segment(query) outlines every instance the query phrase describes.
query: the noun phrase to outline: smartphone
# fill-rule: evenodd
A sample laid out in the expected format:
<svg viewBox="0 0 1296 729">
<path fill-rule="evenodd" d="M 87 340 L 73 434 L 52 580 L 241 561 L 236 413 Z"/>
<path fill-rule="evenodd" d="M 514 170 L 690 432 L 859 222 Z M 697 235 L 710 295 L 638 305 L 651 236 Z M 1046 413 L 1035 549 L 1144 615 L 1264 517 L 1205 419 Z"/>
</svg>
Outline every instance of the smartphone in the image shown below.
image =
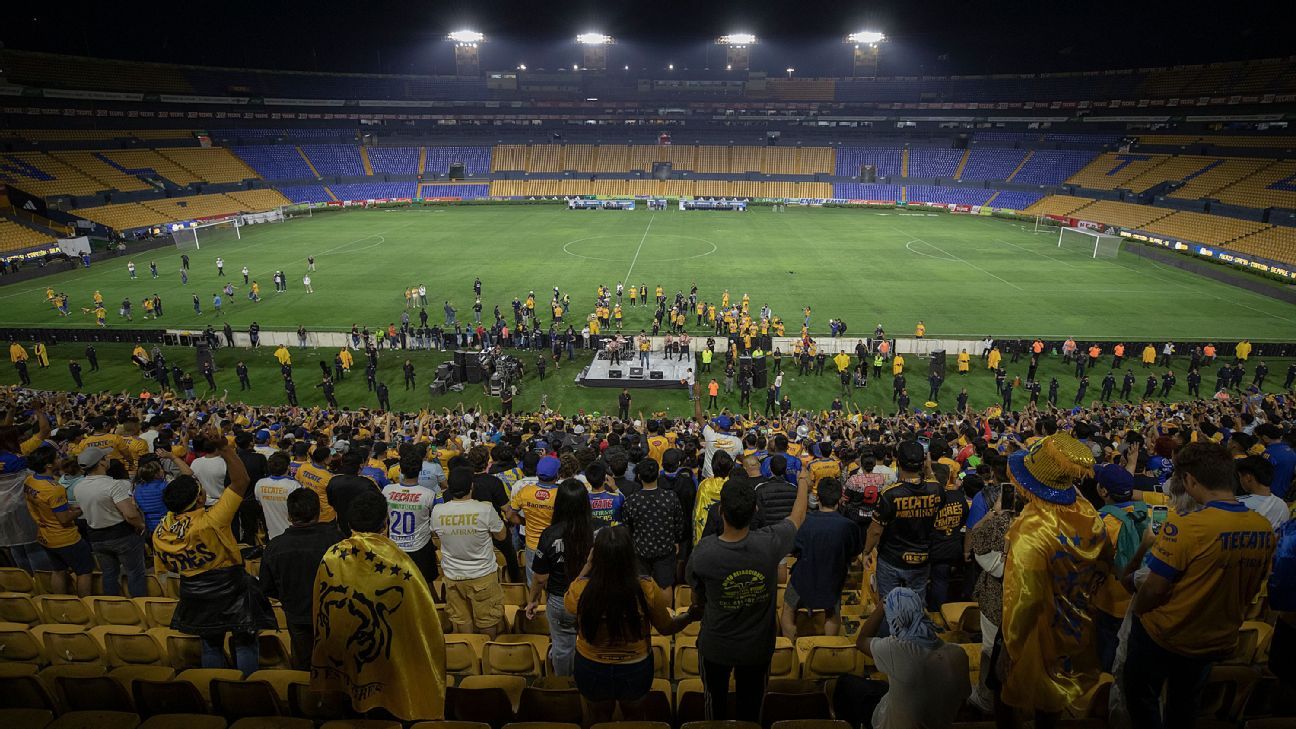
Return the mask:
<svg viewBox="0 0 1296 729">
<path fill-rule="evenodd" d="M 1150 527 L 1153 534 L 1157 534 L 1161 525 L 1167 521 L 1168 517 L 1168 506 L 1162 505 L 1154 505 L 1149 508 L 1150 522 Z"/>
<path fill-rule="evenodd" d="M 1000 502 L 1002 511 L 1014 512 L 1016 504 L 1016 488 L 1010 483 L 1001 484 L 1001 493 Z"/>
<path fill-rule="evenodd" d="M 925 453 L 929 451 L 930 439 L 924 436 L 920 436 L 916 439 L 922 447 Z"/>
</svg>

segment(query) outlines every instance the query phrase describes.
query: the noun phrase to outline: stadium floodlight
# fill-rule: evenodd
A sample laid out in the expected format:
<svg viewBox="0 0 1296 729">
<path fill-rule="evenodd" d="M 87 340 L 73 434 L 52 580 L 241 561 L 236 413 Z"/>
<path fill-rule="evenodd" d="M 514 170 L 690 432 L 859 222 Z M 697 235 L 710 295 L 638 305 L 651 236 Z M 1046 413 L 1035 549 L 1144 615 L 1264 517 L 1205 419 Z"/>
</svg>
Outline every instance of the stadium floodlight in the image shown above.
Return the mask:
<svg viewBox="0 0 1296 729">
<path fill-rule="evenodd" d="M 527 68 L 525 64 L 520 64 L 517 66 L 517 70 L 523 71 L 527 70 Z"/>
<path fill-rule="evenodd" d="M 786 69 L 786 71 L 788 78 L 792 78 L 793 73 L 795 72 L 795 68 L 790 67 Z"/>
<path fill-rule="evenodd" d="M 853 33 L 847 35 L 847 42 L 863 44 L 875 44 L 885 40 L 885 35 L 877 31 L 862 31 Z"/>
<path fill-rule="evenodd" d="M 460 44 L 476 44 L 484 41 L 484 36 L 481 32 L 470 30 L 459 30 L 447 34 L 447 39 Z"/>
<path fill-rule="evenodd" d="M 673 63 L 669 64 L 668 65 L 668 70 L 674 70 L 674 68 L 675 68 Z"/>
<path fill-rule="evenodd" d="M 756 35 L 749 33 L 730 33 L 732 34 L 722 35 L 716 42 L 721 45 L 736 46 L 743 46 L 754 45 L 757 41 Z"/>
<path fill-rule="evenodd" d="M 598 32 L 586 32 L 576 36 L 577 42 L 586 45 L 608 45 L 614 42 L 612 37 Z"/>
</svg>

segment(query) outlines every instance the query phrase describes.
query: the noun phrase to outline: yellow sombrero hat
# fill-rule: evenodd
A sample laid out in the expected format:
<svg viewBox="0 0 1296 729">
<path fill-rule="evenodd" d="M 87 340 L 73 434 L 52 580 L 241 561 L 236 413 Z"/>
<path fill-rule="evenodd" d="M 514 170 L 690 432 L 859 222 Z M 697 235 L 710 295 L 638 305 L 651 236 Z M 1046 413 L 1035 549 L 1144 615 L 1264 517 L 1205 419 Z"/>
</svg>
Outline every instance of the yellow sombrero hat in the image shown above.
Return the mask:
<svg viewBox="0 0 1296 729">
<path fill-rule="evenodd" d="M 1091 450 L 1069 434 L 1059 433 L 1034 442 L 1027 450 L 1015 452 L 1008 459 L 1008 469 L 1012 481 L 1030 493 L 1048 502 L 1063 505 L 1073 504 L 1076 499 L 1075 480 L 1092 475 L 1095 460 Z"/>
</svg>

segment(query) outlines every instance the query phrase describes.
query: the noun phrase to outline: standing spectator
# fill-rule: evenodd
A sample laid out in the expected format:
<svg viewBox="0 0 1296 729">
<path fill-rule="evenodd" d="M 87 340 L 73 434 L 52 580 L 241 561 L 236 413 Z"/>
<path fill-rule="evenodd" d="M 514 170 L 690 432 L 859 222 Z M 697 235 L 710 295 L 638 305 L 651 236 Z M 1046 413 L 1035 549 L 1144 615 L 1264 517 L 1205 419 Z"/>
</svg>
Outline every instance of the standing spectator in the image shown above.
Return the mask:
<svg viewBox="0 0 1296 729">
<path fill-rule="evenodd" d="M 641 488 L 627 498 L 622 508 L 622 520 L 630 529 L 639 566 L 639 574 L 651 577 L 662 590 L 669 602 L 673 605 L 673 590 L 680 541 L 685 538 L 687 526 L 682 506 L 674 492 L 658 488 L 659 467 L 655 460 L 647 458 L 635 465 L 635 477 Z"/>
<path fill-rule="evenodd" d="M 93 446 L 85 448 L 78 456 L 77 462 L 86 476 L 77 483 L 77 504 L 82 510 L 88 526 L 88 534 L 92 549 L 103 572 L 103 590 L 106 595 L 117 596 L 121 593 L 120 574 L 125 573 L 130 597 L 147 597 L 148 591 L 145 568 L 145 545 L 140 535 L 144 530 L 145 522 L 133 498 L 131 483 L 127 480 L 114 478 L 108 475 L 110 463 L 109 452 Z"/>
<path fill-rule="evenodd" d="M 674 635 L 695 619 L 695 611 L 685 611 L 672 618 L 668 600 L 653 580 L 635 574 L 636 557 L 632 537 L 626 528 L 618 526 L 601 529 L 595 538 L 589 562 L 588 577 L 579 578 L 570 585 L 564 600 L 566 611 L 575 616 L 577 631 L 574 677 L 578 688 L 590 711 L 592 723 L 611 722 L 618 705 L 625 721 L 642 721 L 646 718 L 643 701 L 651 688 L 655 669 L 651 649 L 650 628 L 665 636 Z"/>
<path fill-rule="evenodd" d="M 969 531 L 969 547 L 980 569 L 973 592 L 974 600 L 978 603 L 982 639 L 981 664 L 985 668 L 968 701 L 988 714 L 994 712 L 994 697 L 987 681 L 993 672 L 991 656 L 1002 621 L 1002 602 L 1006 536 L 1016 515 L 1016 492 L 1011 483 L 990 483 L 980 493 L 985 496 L 990 509 Z"/>
<path fill-rule="evenodd" d="M 1093 472 L 1093 451 L 1072 436 L 1059 432 L 1034 443 L 1028 451 L 1018 451 L 1009 457 L 1008 470 L 1014 484 L 1023 492 L 1027 503 L 1009 531 L 1003 582 L 1003 620 L 1000 632 L 1002 666 L 1006 666 L 996 715 L 1007 721 L 1013 708 L 1034 714 L 1037 727 L 1043 722 L 1056 722 L 1059 713 L 1096 683 L 1099 675 L 1098 657 L 1093 642 L 1093 595 L 1111 568 L 1113 549 L 1098 514 L 1086 499 L 1077 499 L 1076 480 Z"/>
<path fill-rule="evenodd" d="M 30 518 L 35 524 L 37 532 L 36 539 L 53 565 L 51 584 L 54 594 L 69 594 L 67 575 L 69 571 L 76 575 L 75 594 L 84 597 L 91 593 L 95 561 L 90 545 L 82 539 L 76 525 L 76 520 L 82 513 L 80 508 L 69 503 L 66 489 L 57 481 L 54 474 L 60 456 L 52 445 L 40 445 L 26 458 L 29 474 L 22 486 Z"/>
<path fill-rule="evenodd" d="M 336 514 L 337 526 L 344 537 L 350 535 L 351 531 L 348 512 L 350 504 L 359 493 L 372 492 L 381 494 L 381 490 L 374 480 L 360 475 L 360 471 L 365 462 L 365 458 L 358 449 L 352 450 L 348 449 L 343 455 L 336 474 L 330 479 L 326 488 L 326 499 Z"/>
<path fill-rule="evenodd" d="M 897 484 L 881 493 L 875 517 L 868 531 L 864 554 L 868 555 L 877 550 L 876 586 L 878 594 L 887 596 L 894 587 L 903 586 L 911 588 L 925 601 L 930 574 L 929 556 L 936 516 L 941 502 L 940 485 L 935 482 L 927 454 L 917 441 L 910 440 L 900 444 L 896 450 Z"/>
<path fill-rule="evenodd" d="M 1267 519 L 1235 500 L 1236 471 L 1228 449 L 1219 444 L 1198 441 L 1181 448 L 1174 458 L 1174 473 L 1188 495 L 1204 509 L 1185 515 L 1174 513 L 1160 529 L 1148 555 L 1150 574 L 1134 595 L 1132 609 L 1134 617 L 1128 642 L 1123 685 L 1133 725 L 1157 729 L 1163 726 L 1191 727 L 1196 719 L 1198 698 L 1214 663 L 1234 653 L 1241 624 L 1267 576 L 1277 540 Z M 1164 691 L 1165 709 L 1159 705 Z"/>
<path fill-rule="evenodd" d="M 292 667 L 297 670 L 309 670 L 314 637 L 312 613 L 312 594 L 316 570 L 326 551 L 340 540 L 341 536 L 334 523 L 319 523 L 320 502 L 317 494 L 298 485 L 288 489 L 282 504 L 289 526 L 273 535 L 262 557 L 259 576 L 262 588 L 267 596 L 279 599 L 284 609 L 291 646 Z"/>
<path fill-rule="evenodd" d="M 547 455 L 536 462 L 535 481 L 518 486 L 506 510 L 512 524 L 524 524 L 525 550 L 525 568 L 528 584 L 533 584 L 533 562 L 542 532 L 550 525 L 554 515 L 557 485 L 556 480 L 560 464 L 559 459 Z"/>
<path fill-rule="evenodd" d="M 840 609 L 841 595 L 849 568 L 862 551 L 863 545 L 858 526 L 836 509 L 842 497 L 842 485 L 835 477 L 825 477 L 817 485 L 818 509 L 809 513 L 797 534 L 792 552 L 797 561 L 793 568 L 780 613 L 780 623 L 784 636 L 795 641 L 796 629 L 796 612 L 801 609 L 826 612 L 824 634 L 835 637 L 841 629 Z"/>
<path fill-rule="evenodd" d="M 436 546 L 432 540 L 433 525 L 432 518 L 434 507 L 441 502 L 440 494 L 419 484 L 418 477 L 421 470 L 421 462 L 416 453 L 406 453 L 400 460 L 400 480 L 383 488 L 382 493 L 387 500 L 389 515 L 389 538 L 413 560 L 429 585 L 439 576 L 437 561 Z M 330 482 L 330 490 L 338 485 L 343 477 L 339 477 Z M 344 509 L 339 507 L 339 524 L 344 522 Z M 357 476 L 367 481 L 365 477 Z"/>
<path fill-rule="evenodd" d="M 447 501 L 436 505 L 432 512 L 432 529 L 441 542 L 441 569 L 444 576 L 446 604 L 455 633 L 483 633 L 492 639 L 503 630 L 503 592 L 499 582 L 494 544 L 505 539 L 507 530 L 499 513 L 490 503 L 474 498 L 474 476 L 469 468 L 452 469 L 445 494 Z"/>
<path fill-rule="evenodd" d="M 1264 445 L 1263 457 L 1273 465 L 1274 472 L 1272 480 L 1269 485 L 1274 495 L 1289 502 L 1296 498 L 1291 488 L 1294 474 L 1296 470 L 1296 452 L 1289 443 L 1284 440 L 1281 428 L 1273 423 L 1265 423 L 1256 428 L 1255 433 L 1261 440 Z"/>
<path fill-rule="evenodd" d="M 314 622 L 318 631 L 312 653 L 312 691 L 318 693 L 341 692 L 349 696 L 353 711 L 360 713 L 380 709 L 405 722 L 443 719 L 446 690 L 445 645 L 432 592 L 416 566 L 387 536 L 387 502 L 377 491 L 363 491 L 354 497 L 349 516 L 354 533 L 327 550 L 315 574 Z"/>
<path fill-rule="evenodd" d="M 225 460 L 220 455 L 221 446 L 227 442 L 222 436 L 215 440 L 208 439 L 204 432 L 193 438 L 193 450 L 197 457 L 191 461 L 190 465 L 194 478 L 202 485 L 207 505 L 214 505 L 223 494 L 227 483 L 227 469 Z"/>
<path fill-rule="evenodd" d="M 165 456 L 155 452 L 141 457 L 135 474 L 133 498 L 144 520 L 144 535 L 149 538 L 167 512 L 163 499 L 163 493 L 167 483 L 167 472 L 163 465 L 163 458 L 174 465 L 180 475 L 193 475 L 185 462 L 167 451 Z"/>
<path fill-rule="evenodd" d="M 775 640 L 778 573 L 780 563 L 792 549 L 797 531 L 807 516 L 809 477 L 804 470 L 799 480 L 797 502 L 789 518 L 758 530 L 749 529 L 756 509 L 755 492 L 744 482 L 731 480 L 721 489 L 720 510 L 723 529 L 719 535 L 704 537 L 694 549 L 685 572 L 693 591 L 693 610 L 702 610 L 702 624 L 698 643 L 708 720 L 728 720 L 727 701 L 730 677 L 734 678 L 739 720 L 758 721 Z"/>
<path fill-rule="evenodd" d="M 546 594 L 546 614 L 550 631 L 550 659 L 556 676 L 572 676 L 576 637 L 576 617 L 567 611 L 564 599 L 569 585 L 581 572 L 587 560 L 593 539 L 593 525 L 586 488 L 579 480 L 567 479 L 556 490 L 552 524 L 544 529 L 538 541 L 532 566 L 533 574 L 525 612 L 528 619 L 536 617 L 540 593 Z"/>
<path fill-rule="evenodd" d="M 934 626 L 924 610 L 924 599 L 908 587 L 897 587 L 885 595 L 882 608 L 874 610 L 861 627 L 857 640 L 857 648 L 872 659 L 878 670 L 887 676 L 887 690 L 869 716 L 857 716 L 847 710 L 845 718 L 853 724 L 861 722 L 877 728 L 922 727 L 930 729 L 953 726 L 960 708 L 970 692 L 967 656 L 959 646 L 946 643 L 937 636 Z M 834 698 L 839 710 L 847 702 L 854 704 L 867 694 L 858 684 L 864 680 L 848 674 L 839 680 Z M 886 637 L 875 637 L 885 619 L 888 628 Z"/>
<path fill-rule="evenodd" d="M 210 507 L 201 485 L 195 477 L 182 476 L 172 481 L 163 493 L 168 512 L 152 536 L 155 555 L 169 570 L 180 575 L 180 597 L 170 627 L 178 631 L 199 636 L 202 642 L 202 668 L 225 668 L 225 637 L 230 634 L 236 666 L 246 676 L 258 669 L 257 630 L 274 630 L 277 625 L 269 604 L 254 582 L 249 582 L 240 550 L 230 528 L 249 487 L 247 474 L 232 445 L 213 430 L 200 436 L 206 443 L 222 443 L 218 452 L 227 469 L 231 483 Z"/>
<path fill-rule="evenodd" d="M 285 452 L 276 452 L 267 459 L 269 475 L 257 481 L 254 486 L 255 496 L 262 509 L 268 539 L 272 541 L 290 527 L 292 521 L 288 505 L 288 500 L 292 493 L 303 486 L 288 474 L 290 459 Z M 319 502 L 317 497 L 315 501 L 313 521 L 318 521 Z"/>
<path fill-rule="evenodd" d="M 1281 499 L 1274 495 L 1268 485 L 1273 480 L 1273 466 L 1261 456 L 1248 456 L 1235 461 L 1240 484 L 1245 492 L 1238 500 L 1249 508 L 1266 517 L 1277 532 L 1291 518 L 1290 511 L 1286 503 Z"/>
</svg>

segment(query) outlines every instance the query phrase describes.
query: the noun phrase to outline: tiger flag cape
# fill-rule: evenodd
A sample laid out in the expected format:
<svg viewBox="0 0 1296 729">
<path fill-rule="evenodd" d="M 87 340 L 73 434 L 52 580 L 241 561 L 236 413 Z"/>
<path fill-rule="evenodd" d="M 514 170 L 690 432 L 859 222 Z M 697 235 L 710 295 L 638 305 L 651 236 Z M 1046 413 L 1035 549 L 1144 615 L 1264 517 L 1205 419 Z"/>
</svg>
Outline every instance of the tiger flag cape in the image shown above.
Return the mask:
<svg viewBox="0 0 1296 729">
<path fill-rule="evenodd" d="M 445 695 L 445 648 L 438 614 L 427 583 L 411 559 L 385 535 L 358 532 L 328 549 L 317 571 L 313 598 L 315 641 L 311 663 L 311 685 L 314 692 L 343 692 L 350 696 L 353 708 L 361 713 L 378 707 L 405 721 L 443 719 Z"/>
</svg>

